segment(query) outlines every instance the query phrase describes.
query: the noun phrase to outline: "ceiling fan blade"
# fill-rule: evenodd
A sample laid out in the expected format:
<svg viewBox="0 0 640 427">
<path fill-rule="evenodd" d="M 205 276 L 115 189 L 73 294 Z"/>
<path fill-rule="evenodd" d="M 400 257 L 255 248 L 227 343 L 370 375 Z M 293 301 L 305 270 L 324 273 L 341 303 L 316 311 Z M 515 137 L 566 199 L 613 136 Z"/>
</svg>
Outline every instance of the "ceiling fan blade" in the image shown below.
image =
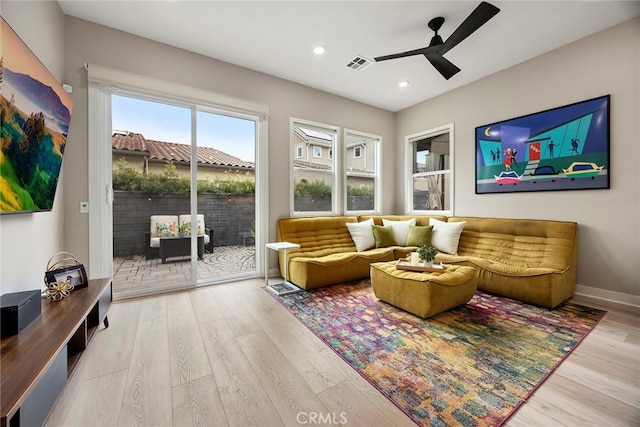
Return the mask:
<svg viewBox="0 0 640 427">
<path fill-rule="evenodd" d="M 428 47 L 424 47 L 422 48 L 413 50 L 400 53 L 392 54 L 384 56 L 376 57 L 373 59 L 377 62 L 393 59 L 411 56 L 417 55 L 424 54 L 428 53 L 431 49 Z"/>
<path fill-rule="evenodd" d="M 427 59 L 440 73 L 448 81 L 453 75 L 457 74 L 461 70 L 456 66 L 441 55 L 437 53 L 424 54 Z"/>
<path fill-rule="evenodd" d="M 438 49 L 437 52 L 442 55 L 454 47 L 468 37 L 482 26 L 500 11 L 500 9 L 488 3 L 483 1 L 476 8 Z"/>
</svg>

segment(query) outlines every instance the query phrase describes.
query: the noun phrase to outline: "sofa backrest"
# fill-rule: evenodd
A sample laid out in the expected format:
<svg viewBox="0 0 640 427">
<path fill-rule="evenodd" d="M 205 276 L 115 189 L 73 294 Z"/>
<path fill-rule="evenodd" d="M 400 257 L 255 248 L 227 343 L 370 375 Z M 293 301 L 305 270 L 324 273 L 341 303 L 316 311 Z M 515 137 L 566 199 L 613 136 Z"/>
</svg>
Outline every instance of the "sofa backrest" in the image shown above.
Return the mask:
<svg viewBox="0 0 640 427">
<path fill-rule="evenodd" d="M 577 224 L 573 222 L 542 220 L 491 218 L 465 217 L 450 217 L 447 222 L 466 222 L 460 238 L 458 249 L 458 256 L 476 256 L 513 266 L 522 267 L 544 267 L 565 270 L 575 263 L 577 256 Z"/>
<path fill-rule="evenodd" d="M 393 221 L 406 221 L 416 217 L 416 226 L 429 226 L 429 218 L 434 218 L 444 222 L 446 222 L 448 217 L 440 215 L 429 215 L 431 216 L 423 215 L 378 215 L 370 216 L 362 215 L 358 217 L 358 221 L 364 221 L 373 218 L 376 225 L 383 225 L 382 219 Z"/>
<path fill-rule="evenodd" d="M 289 251 L 289 258 L 293 258 L 297 256 L 310 256 L 315 257 L 350 251 L 356 251 L 356 249 L 346 224 L 348 222 L 357 222 L 357 217 L 353 216 L 337 216 L 332 217 L 286 218 L 278 220 L 277 227 L 277 240 L 300 244 L 301 248 L 297 250 L 293 250 Z"/>
</svg>

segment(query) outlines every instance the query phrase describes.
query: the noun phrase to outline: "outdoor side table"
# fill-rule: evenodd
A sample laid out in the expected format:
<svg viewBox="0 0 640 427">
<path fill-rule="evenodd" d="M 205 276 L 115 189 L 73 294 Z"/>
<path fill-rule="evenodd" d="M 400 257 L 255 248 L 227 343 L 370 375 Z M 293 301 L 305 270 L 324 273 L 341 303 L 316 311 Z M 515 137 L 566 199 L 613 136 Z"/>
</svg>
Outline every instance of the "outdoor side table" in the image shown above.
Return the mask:
<svg viewBox="0 0 640 427">
<path fill-rule="evenodd" d="M 285 295 L 301 291 L 301 289 L 288 281 L 288 250 L 301 248 L 299 244 L 287 242 L 276 242 L 274 243 L 267 243 L 265 246 L 265 287 L 278 295 Z M 284 256 L 284 282 L 278 283 L 271 285 L 269 283 L 268 273 L 269 269 L 268 258 L 268 248 L 278 252 L 283 250 Z"/>
</svg>

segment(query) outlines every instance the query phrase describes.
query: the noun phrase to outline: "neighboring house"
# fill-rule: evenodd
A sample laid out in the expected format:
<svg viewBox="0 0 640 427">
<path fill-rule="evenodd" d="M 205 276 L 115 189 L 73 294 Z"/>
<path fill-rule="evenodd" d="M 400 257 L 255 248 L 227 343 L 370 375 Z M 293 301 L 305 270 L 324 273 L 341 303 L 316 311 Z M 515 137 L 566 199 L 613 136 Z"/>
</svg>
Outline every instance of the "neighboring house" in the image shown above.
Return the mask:
<svg viewBox="0 0 640 427">
<path fill-rule="evenodd" d="M 146 139 L 142 134 L 133 132 L 115 130 L 112 136 L 112 155 L 113 169 L 117 168 L 119 160 L 124 158 L 129 165 L 143 174 L 156 173 L 163 173 L 168 162 L 172 162 L 176 167 L 177 173 L 181 176 L 190 176 L 190 164 L 191 148 L 190 144 L 184 144 Z M 245 161 L 216 149 L 208 147 L 197 147 L 198 179 L 204 179 L 213 180 L 217 178 L 254 178 L 255 166 L 254 162 Z"/>
<path fill-rule="evenodd" d="M 333 166 L 333 140 L 331 135 L 320 131 L 299 127 L 294 127 L 293 153 L 294 159 L 293 164 L 296 171 L 296 178 L 310 181 L 321 180 L 328 184 L 332 176 L 325 174 L 318 174 L 319 171 L 331 171 Z M 346 142 L 345 166 L 349 184 L 357 186 L 364 185 L 371 185 L 371 179 L 375 172 L 375 149 L 367 147 L 369 140 L 365 138 L 349 138 Z"/>
</svg>

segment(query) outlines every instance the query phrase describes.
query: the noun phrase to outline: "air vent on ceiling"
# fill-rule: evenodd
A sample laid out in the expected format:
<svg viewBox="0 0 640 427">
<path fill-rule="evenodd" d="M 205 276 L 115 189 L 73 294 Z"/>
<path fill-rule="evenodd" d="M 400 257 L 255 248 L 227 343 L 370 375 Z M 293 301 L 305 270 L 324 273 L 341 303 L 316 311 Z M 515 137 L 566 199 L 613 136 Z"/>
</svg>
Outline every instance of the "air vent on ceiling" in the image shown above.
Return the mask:
<svg viewBox="0 0 640 427">
<path fill-rule="evenodd" d="M 358 55 L 350 61 L 346 66 L 355 70 L 362 70 L 367 67 L 371 65 L 373 61 L 364 57 L 360 55 Z"/>
</svg>

